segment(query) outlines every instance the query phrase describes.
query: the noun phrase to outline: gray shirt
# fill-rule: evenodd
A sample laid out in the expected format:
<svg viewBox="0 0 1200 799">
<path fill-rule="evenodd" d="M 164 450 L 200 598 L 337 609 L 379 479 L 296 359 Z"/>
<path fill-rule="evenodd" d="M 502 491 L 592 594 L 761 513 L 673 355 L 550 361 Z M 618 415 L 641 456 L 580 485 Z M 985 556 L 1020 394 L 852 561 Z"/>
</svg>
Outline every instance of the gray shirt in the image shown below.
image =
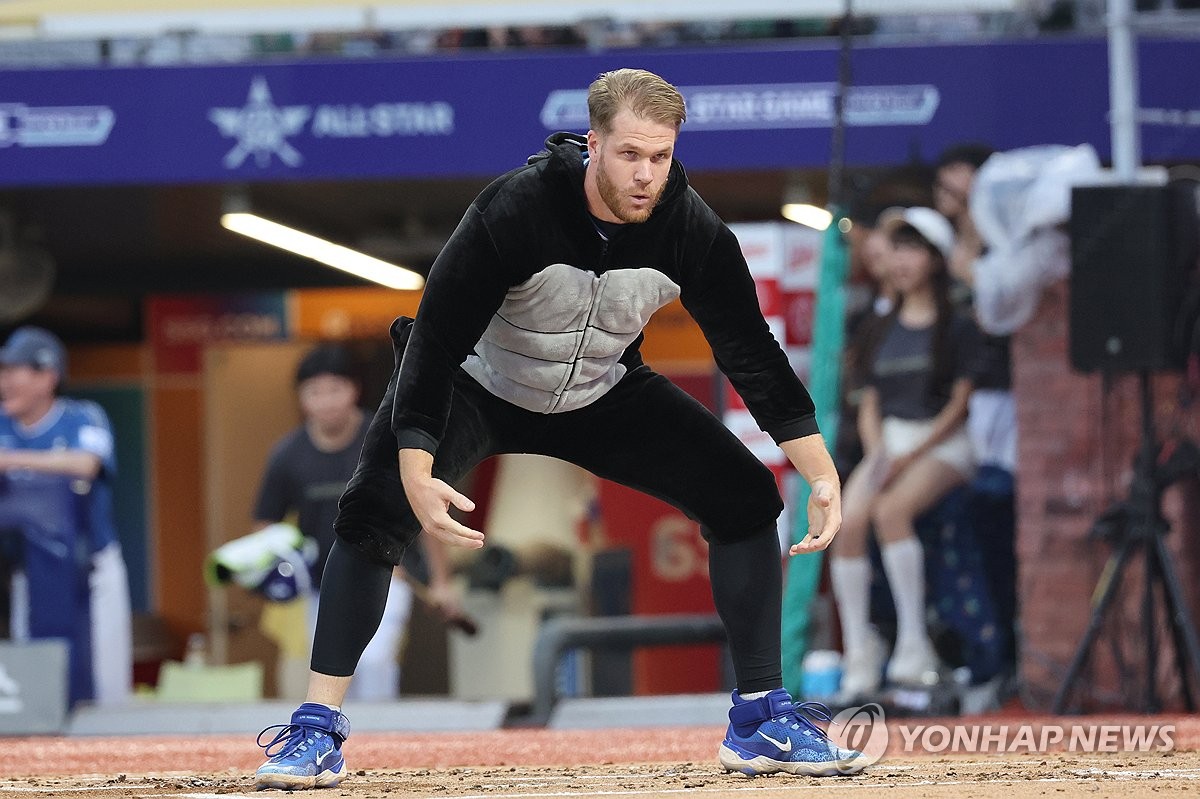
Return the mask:
<svg viewBox="0 0 1200 799">
<path fill-rule="evenodd" d="M 877 389 L 879 395 L 881 416 L 913 420 L 928 420 L 937 415 L 949 400 L 948 391 L 933 390 L 933 325 L 920 328 L 905 327 L 896 316 L 885 333 L 872 363 L 868 384 Z M 978 330 L 970 320 L 957 315 L 952 321 L 948 332 L 952 362 L 952 382 L 962 378 L 975 378 L 974 371 L 979 362 L 976 356 Z"/>
<path fill-rule="evenodd" d="M 351 444 L 336 452 L 325 452 L 315 446 L 303 425 L 294 430 L 277 443 L 270 456 L 255 505 L 254 518 L 264 521 L 281 521 L 290 513 L 297 513 L 297 527 L 303 534 L 317 540 L 320 548 L 318 561 L 314 568 L 314 582 L 319 585 L 324 564 L 334 540 L 333 524 L 338 512 L 338 501 L 355 469 L 371 417 L 366 414 Z"/>
</svg>

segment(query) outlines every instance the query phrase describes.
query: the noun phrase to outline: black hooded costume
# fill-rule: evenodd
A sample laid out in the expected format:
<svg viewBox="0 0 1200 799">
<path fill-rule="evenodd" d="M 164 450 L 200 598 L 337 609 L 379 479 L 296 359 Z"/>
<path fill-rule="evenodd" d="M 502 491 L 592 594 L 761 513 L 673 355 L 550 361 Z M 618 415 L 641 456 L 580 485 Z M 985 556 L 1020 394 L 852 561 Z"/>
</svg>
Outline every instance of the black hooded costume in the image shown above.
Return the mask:
<svg viewBox="0 0 1200 799">
<path fill-rule="evenodd" d="M 639 349 L 644 326 L 654 312 L 678 297 L 704 333 L 721 371 L 729 378 L 761 428 L 779 442 L 818 433 L 812 400 L 767 327 L 737 238 L 688 184 L 683 167 L 673 161 L 663 195 L 648 221 L 622 225 L 601 224 L 588 213 L 584 191 L 586 139 L 559 132 L 527 164 L 496 179 L 475 199 L 432 267 L 416 320 L 398 318 L 391 328 L 397 367 L 367 436 L 359 464 L 343 496 L 335 528 L 339 538 L 326 569 L 312 664 L 316 672 L 350 675 L 383 610 L 388 572 L 421 531 L 400 483 L 396 454 L 400 448 L 420 448 L 434 454 L 433 475 L 452 484 L 490 454 L 522 452 L 561 458 L 601 476 L 661 498 L 699 522 L 710 547 L 710 569 L 716 606 L 727 626 L 739 690 L 744 692 L 779 687 L 780 551 L 774 525 L 783 506 L 772 474 L 710 411 L 642 362 Z"/>
</svg>

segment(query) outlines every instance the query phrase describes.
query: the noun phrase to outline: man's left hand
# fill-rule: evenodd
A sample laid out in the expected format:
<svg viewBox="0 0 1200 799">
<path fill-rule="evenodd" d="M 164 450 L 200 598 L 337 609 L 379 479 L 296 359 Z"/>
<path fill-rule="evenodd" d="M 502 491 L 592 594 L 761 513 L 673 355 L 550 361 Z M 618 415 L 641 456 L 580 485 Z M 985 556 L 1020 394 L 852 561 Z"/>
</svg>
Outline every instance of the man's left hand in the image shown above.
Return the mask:
<svg viewBox="0 0 1200 799">
<path fill-rule="evenodd" d="M 797 555 L 821 551 L 827 548 L 840 528 L 842 516 L 840 492 L 838 486 L 827 480 L 815 480 L 812 485 L 807 509 L 808 523 L 808 532 L 801 541 L 791 546 L 788 554 Z"/>
</svg>

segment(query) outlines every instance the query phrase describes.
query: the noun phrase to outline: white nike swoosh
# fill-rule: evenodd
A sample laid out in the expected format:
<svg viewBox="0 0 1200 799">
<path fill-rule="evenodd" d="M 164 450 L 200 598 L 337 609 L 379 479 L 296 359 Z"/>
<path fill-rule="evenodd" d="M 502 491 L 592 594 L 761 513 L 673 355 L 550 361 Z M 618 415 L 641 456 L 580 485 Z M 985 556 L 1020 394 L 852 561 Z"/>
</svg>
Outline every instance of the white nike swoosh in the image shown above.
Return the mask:
<svg viewBox="0 0 1200 799">
<path fill-rule="evenodd" d="M 760 730 L 759 729 L 758 734 L 768 741 L 775 745 L 781 752 L 789 752 L 792 747 L 792 743 L 790 739 L 788 739 L 783 742 L 777 740 L 767 735 Z"/>
<path fill-rule="evenodd" d="M 322 765 L 323 761 L 335 751 L 334 749 L 330 749 L 324 753 L 317 755 L 315 759 L 315 762 L 318 767 Z M 790 740 L 789 743 L 790 746 Z"/>
</svg>

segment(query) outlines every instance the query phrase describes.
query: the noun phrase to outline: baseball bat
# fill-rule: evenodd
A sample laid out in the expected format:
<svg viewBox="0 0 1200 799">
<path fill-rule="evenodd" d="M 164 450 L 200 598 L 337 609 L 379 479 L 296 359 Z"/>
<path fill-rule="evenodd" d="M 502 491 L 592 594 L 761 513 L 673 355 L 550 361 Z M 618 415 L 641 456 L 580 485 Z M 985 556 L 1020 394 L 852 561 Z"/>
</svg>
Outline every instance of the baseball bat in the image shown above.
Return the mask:
<svg viewBox="0 0 1200 799">
<path fill-rule="evenodd" d="M 445 624 L 461 631 L 468 636 L 475 636 L 478 632 L 478 626 L 475 620 L 460 610 L 453 615 L 445 618 Z M 409 586 L 416 598 L 428 607 L 435 608 L 436 605 L 427 586 L 423 583 L 406 572 L 403 572 L 403 579 Z"/>
</svg>

